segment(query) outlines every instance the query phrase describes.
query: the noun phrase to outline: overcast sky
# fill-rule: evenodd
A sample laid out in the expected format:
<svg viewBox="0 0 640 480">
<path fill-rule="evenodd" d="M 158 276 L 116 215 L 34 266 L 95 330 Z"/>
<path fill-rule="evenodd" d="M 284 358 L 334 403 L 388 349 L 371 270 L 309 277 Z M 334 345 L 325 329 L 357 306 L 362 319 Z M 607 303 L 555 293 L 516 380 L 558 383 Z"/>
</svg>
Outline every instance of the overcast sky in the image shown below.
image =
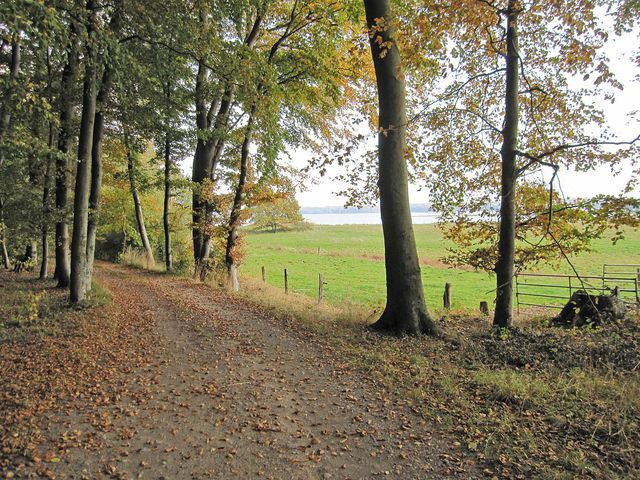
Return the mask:
<svg viewBox="0 0 640 480">
<path fill-rule="evenodd" d="M 638 51 L 638 30 L 632 33 L 616 39 L 608 45 L 607 52 L 611 60 L 611 68 L 618 79 L 625 85 L 625 89 L 617 93 L 615 104 L 608 103 L 601 105 L 612 131 L 617 132 L 617 139 L 628 142 L 640 133 L 640 125 L 637 115 L 634 121 L 629 116 L 632 111 L 640 111 L 640 83 L 635 77 L 640 73 L 632 60 L 634 50 Z M 607 168 L 602 168 L 586 173 L 561 170 L 559 176 L 564 193 L 569 197 L 581 197 L 602 194 L 616 194 L 621 192 L 631 173 L 631 168 L 623 169 L 621 174 L 614 177 Z M 318 183 L 314 185 L 309 185 L 308 191 L 296 194 L 301 207 L 344 205 L 345 199 L 334 193 L 345 187 L 331 178 L 339 171 L 334 166 L 324 178 L 314 176 Z M 410 187 L 410 199 L 412 203 L 428 203 L 428 191 L 423 188 L 421 192 L 416 184 Z M 309 154 L 299 150 L 292 161 L 295 167 L 303 168 L 308 160 Z M 640 190 L 636 189 L 634 196 L 640 196 Z"/>
</svg>

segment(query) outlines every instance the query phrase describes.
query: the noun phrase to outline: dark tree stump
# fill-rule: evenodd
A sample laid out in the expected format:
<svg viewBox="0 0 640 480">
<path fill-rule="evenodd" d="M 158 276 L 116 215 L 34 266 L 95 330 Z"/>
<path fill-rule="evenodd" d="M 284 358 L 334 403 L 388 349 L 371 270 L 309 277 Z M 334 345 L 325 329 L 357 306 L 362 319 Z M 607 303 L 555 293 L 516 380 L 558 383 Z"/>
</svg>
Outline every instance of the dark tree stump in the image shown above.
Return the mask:
<svg viewBox="0 0 640 480">
<path fill-rule="evenodd" d="M 623 301 L 619 299 L 615 292 L 611 295 L 590 295 L 584 291 L 580 290 L 575 292 L 557 317 L 551 320 L 554 325 L 575 326 L 579 327 L 588 324 L 599 325 L 606 323 L 615 322 L 624 318 L 626 313 L 627 308 Z"/>
</svg>

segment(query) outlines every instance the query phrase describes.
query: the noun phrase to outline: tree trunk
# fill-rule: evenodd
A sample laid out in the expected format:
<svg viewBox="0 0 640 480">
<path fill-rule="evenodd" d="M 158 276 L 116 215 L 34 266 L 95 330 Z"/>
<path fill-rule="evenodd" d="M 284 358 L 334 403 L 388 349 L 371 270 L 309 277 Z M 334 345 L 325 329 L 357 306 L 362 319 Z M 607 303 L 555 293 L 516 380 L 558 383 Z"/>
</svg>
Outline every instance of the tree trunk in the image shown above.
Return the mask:
<svg viewBox="0 0 640 480">
<path fill-rule="evenodd" d="M 38 242 L 34 240 L 30 240 L 27 244 L 26 249 L 26 253 L 25 255 L 28 261 L 32 263 L 31 269 L 34 269 L 33 268 L 37 262 L 38 256 L 37 243 Z"/>
<path fill-rule="evenodd" d="M 12 42 L 10 72 L 9 70 L 8 86 L 3 99 L 0 110 L 0 143 L 9 127 L 15 94 L 15 88 L 13 84 L 17 81 L 20 69 L 21 54 L 19 41 L 19 37 L 18 34 Z M 7 269 L 11 269 L 11 264 L 6 245 L 6 228 L 3 218 L 3 210 L 4 202 L 0 197 L 0 241 L 2 248 L 3 265 Z M 3 158 L 0 151 L 0 168 L 3 164 Z"/>
<path fill-rule="evenodd" d="M 19 41 L 19 34 L 16 34 L 12 41 L 10 70 L 8 80 L 8 88 L 5 93 L 0 114 L 0 141 L 2 140 L 9 126 L 15 98 L 15 88 L 14 84 L 17 80 L 20 71 L 21 55 L 21 51 Z"/>
<path fill-rule="evenodd" d="M 170 208 L 171 188 L 171 148 L 170 125 L 168 119 L 166 123 L 165 133 L 164 160 L 165 160 L 164 171 L 164 197 L 163 220 L 165 252 L 165 267 L 167 272 L 172 272 L 172 252 L 171 237 L 169 212 Z M 166 88 L 166 98 L 169 107 L 171 96 L 171 85 L 167 81 Z"/>
<path fill-rule="evenodd" d="M 213 186 L 215 170 L 218 162 L 222 155 L 225 145 L 225 136 L 228 125 L 230 111 L 235 94 L 235 84 L 231 82 L 227 83 L 220 100 L 213 102 L 207 112 L 204 108 L 203 95 L 198 95 L 198 85 L 201 93 L 206 79 L 205 66 L 200 62 L 196 87 L 196 116 L 198 128 L 201 129 L 200 125 L 206 125 L 207 130 L 212 129 L 209 133 L 215 133 L 216 138 L 207 140 L 199 140 L 198 145 L 200 149 L 201 161 L 198 167 L 198 183 L 202 184 L 205 179 L 209 180 Z M 194 276 L 204 280 L 206 276 L 206 260 L 209 256 L 211 245 L 211 237 L 209 232 L 208 223 L 213 212 L 214 204 L 209 200 L 196 199 L 196 191 L 194 191 L 193 213 L 194 217 L 194 245 L 195 267 Z M 255 19 L 251 30 L 244 41 L 246 47 L 253 48 L 258 37 L 262 23 L 262 16 L 258 13 Z M 211 128 L 212 114 L 219 106 L 212 128 Z M 196 183 L 196 168 L 194 163 L 193 177 Z M 241 59 L 245 55 L 241 53 Z M 207 122 L 202 122 L 203 118 Z"/>
<path fill-rule="evenodd" d="M 72 40 L 68 54 L 68 59 L 62 74 L 60 100 L 60 124 L 58 140 L 58 148 L 59 154 L 56 158 L 56 170 L 55 187 L 56 207 L 58 219 L 56 223 L 55 242 L 55 252 L 56 264 L 54 276 L 59 288 L 65 288 L 69 286 L 70 276 L 69 251 L 68 204 L 68 194 L 71 172 L 68 155 L 70 151 L 72 139 L 74 101 L 73 96 L 73 87 L 78 66 L 78 53 L 76 49 L 75 40 Z"/>
<path fill-rule="evenodd" d="M 0 242 L 2 249 L 2 254 L 3 264 L 5 269 L 11 269 L 11 264 L 6 245 L 6 227 L 4 224 L 4 203 L 2 199 L 0 199 Z"/>
<path fill-rule="evenodd" d="M 192 206 L 194 258 L 195 262 L 194 277 L 204 280 L 206 276 L 206 260 L 210 254 L 211 240 L 208 230 L 208 223 L 213 210 L 213 203 L 207 199 L 211 192 L 205 192 L 201 190 L 206 179 L 213 183 L 215 169 L 224 149 L 225 141 L 224 135 L 228 126 L 229 114 L 235 93 L 235 85 L 231 82 L 225 86 L 221 99 L 212 102 L 207 110 L 205 104 L 205 96 L 207 77 L 207 68 L 203 62 L 199 62 L 195 89 L 196 121 L 197 129 L 208 134 L 215 133 L 215 138 L 204 139 L 199 137 L 197 143 L 192 174 L 193 183 L 196 187 L 193 192 Z M 258 13 L 251 30 L 243 43 L 250 49 L 255 45 L 262 23 L 262 16 Z M 213 113 L 217 110 L 214 121 L 212 126 Z M 202 18 L 206 27 L 206 15 Z"/>
<path fill-rule="evenodd" d="M 97 98 L 97 76 L 96 72 L 97 52 L 91 40 L 86 46 L 86 62 L 81 121 L 78 142 L 78 160 L 75 185 L 73 231 L 71 250 L 70 301 L 76 304 L 84 302 L 87 292 L 87 286 L 90 280 L 87 276 L 87 234 L 89 211 L 89 202 L 92 170 L 92 148 Z M 91 16 L 88 27 L 88 36 L 90 39 L 95 27 L 96 17 L 94 0 L 87 0 L 87 8 Z"/>
<path fill-rule="evenodd" d="M 41 229 L 42 239 L 42 257 L 40 269 L 39 278 L 43 280 L 47 278 L 48 274 L 48 261 L 49 257 L 48 238 L 50 215 L 49 201 L 51 177 L 51 171 L 53 160 L 49 153 L 47 156 L 47 161 L 46 170 L 43 183 L 43 195 L 42 199 L 43 213 L 43 219 Z M 54 131 L 53 124 L 49 122 L 49 151 L 52 151 L 54 143 Z"/>
<path fill-rule="evenodd" d="M 232 207 L 229 219 L 225 259 L 227 271 L 227 286 L 234 291 L 239 291 L 239 284 L 237 271 L 238 269 L 237 259 L 235 258 L 234 251 L 237 243 L 238 231 L 240 224 L 240 216 L 249 166 L 249 158 L 254 119 L 256 111 L 256 105 L 254 104 L 251 109 L 241 149 L 241 158 L 239 179 L 236 188 Z"/>
<path fill-rule="evenodd" d="M 193 239 L 193 257 L 195 262 L 194 277 L 202 276 L 205 268 L 204 261 L 209 255 L 209 247 L 206 241 L 207 217 L 208 206 L 207 198 L 210 193 L 203 190 L 207 187 L 206 182 L 211 176 L 211 165 L 215 150 L 215 142 L 212 138 L 206 139 L 199 136 L 193 161 L 193 167 L 192 178 L 194 186 L 192 202 L 193 229 L 192 233 Z M 207 67 L 200 61 L 196 78 L 195 102 L 196 106 L 196 127 L 203 132 L 209 132 L 210 122 L 210 112 L 216 108 L 216 102 L 212 103 L 207 110 L 205 99 L 205 94 L 207 78 Z"/>
<path fill-rule="evenodd" d="M 505 113 L 503 135 L 503 142 L 501 150 L 502 168 L 501 185 L 500 230 L 499 236 L 498 257 L 495 269 L 497 285 L 496 292 L 496 302 L 493 325 L 503 327 L 511 327 L 513 316 L 513 307 L 512 303 L 515 244 L 515 202 L 516 180 L 516 160 L 519 112 L 518 92 L 519 88 L 519 68 L 517 23 L 518 17 L 517 0 L 509 0 L 507 12 L 507 37 Z"/>
<path fill-rule="evenodd" d="M 165 248 L 165 265 L 167 273 L 172 271 L 172 252 L 169 210 L 170 210 L 171 186 L 171 160 L 170 153 L 171 146 L 168 131 L 165 141 L 165 157 L 164 200 L 163 220 Z"/>
<path fill-rule="evenodd" d="M 135 183 L 135 173 L 134 156 L 131 149 L 127 133 L 125 133 L 125 145 L 127 152 L 127 165 L 130 184 L 130 188 L 134 204 L 136 218 L 137 228 L 141 238 L 147 261 L 147 268 L 154 266 L 154 261 L 153 252 L 149 242 L 146 229 L 140 200 Z"/>
<path fill-rule="evenodd" d="M 437 329 L 426 308 L 419 264 L 409 206 L 407 165 L 404 157 L 406 144 L 406 121 L 405 88 L 400 65 L 400 54 L 395 39 L 395 32 L 390 19 L 389 0 L 364 0 L 370 36 L 370 43 L 377 83 L 379 108 L 379 123 L 380 131 L 378 138 L 380 205 L 384 239 L 387 295 L 386 307 L 380 319 L 374 324 L 374 328 L 399 334 L 437 334 Z M 380 19 L 384 19 L 384 27 L 378 27 Z"/>
<path fill-rule="evenodd" d="M 99 219 L 102 181 L 102 142 L 104 131 L 104 111 L 108 95 L 111 88 L 113 72 L 111 65 L 105 65 L 101 84 L 97 95 L 91 157 L 91 186 L 89 202 L 89 214 L 87 230 L 87 274 L 89 281 L 87 287 L 89 292 L 91 289 L 91 280 L 93 276 L 93 271 L 95 256 L 95 244 Z"/>
</svg>

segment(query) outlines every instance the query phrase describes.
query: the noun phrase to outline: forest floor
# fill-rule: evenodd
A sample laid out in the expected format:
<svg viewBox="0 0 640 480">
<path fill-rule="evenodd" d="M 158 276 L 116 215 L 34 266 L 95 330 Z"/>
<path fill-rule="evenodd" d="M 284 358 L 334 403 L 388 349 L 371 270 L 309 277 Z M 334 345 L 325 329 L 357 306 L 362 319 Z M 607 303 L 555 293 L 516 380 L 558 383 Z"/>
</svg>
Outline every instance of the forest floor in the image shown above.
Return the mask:
<svg viewBox="0 0 640 480">
<path fill-rule="evenodd" d="M 326 338 L 259 310 L 238 298 L 185 279 L 102 263 L 96 268 L 96 293 L 88 308 L 75 310 L 65 306 L 65 293 L 55 289 L 52 282 L 39 282 L 25 274 L 0 273 L 0 435 L 0 471 L 4 478 L 300 478 L 471 478 L 484 476 L 470 452 L 421 413 L 405 397 L 386 388 L 344 359 L 344 355 Z"/>
</svg>

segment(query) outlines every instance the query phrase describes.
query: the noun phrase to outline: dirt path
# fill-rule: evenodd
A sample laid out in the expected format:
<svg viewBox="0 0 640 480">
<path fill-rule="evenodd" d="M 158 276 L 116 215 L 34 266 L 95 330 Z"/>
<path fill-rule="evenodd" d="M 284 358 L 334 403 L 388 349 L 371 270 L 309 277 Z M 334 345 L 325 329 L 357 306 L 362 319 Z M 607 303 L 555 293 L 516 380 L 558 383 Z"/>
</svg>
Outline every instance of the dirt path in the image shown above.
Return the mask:
<svg viewBox="0 0 640 480">
<path fill-rule="evenodd" d="M 50 463 L 49 476 L 60 478 L 146 478 L 153 479 L 212 478 L 341 479 L 378 478 L 473 478 L 472 472 L 463 472 L 448 455 L 451 446 L 403 401 L 340 364 L 332 348 L 311 335 L 288 329 L 279 321 L 268 318 L 206 286 L 184 280 L 102 264 L 97 272 L 97 280 L 112 293 L 115 302 L 128 302 L 128 311 L 154 319 L 154 346 L 142 366 L 127 374 L 125 383 L 101 406 L 83 409 L 81 401 L 67 413 L 50 416 L 42 428 L 55 457 Z"/>
</svg>

